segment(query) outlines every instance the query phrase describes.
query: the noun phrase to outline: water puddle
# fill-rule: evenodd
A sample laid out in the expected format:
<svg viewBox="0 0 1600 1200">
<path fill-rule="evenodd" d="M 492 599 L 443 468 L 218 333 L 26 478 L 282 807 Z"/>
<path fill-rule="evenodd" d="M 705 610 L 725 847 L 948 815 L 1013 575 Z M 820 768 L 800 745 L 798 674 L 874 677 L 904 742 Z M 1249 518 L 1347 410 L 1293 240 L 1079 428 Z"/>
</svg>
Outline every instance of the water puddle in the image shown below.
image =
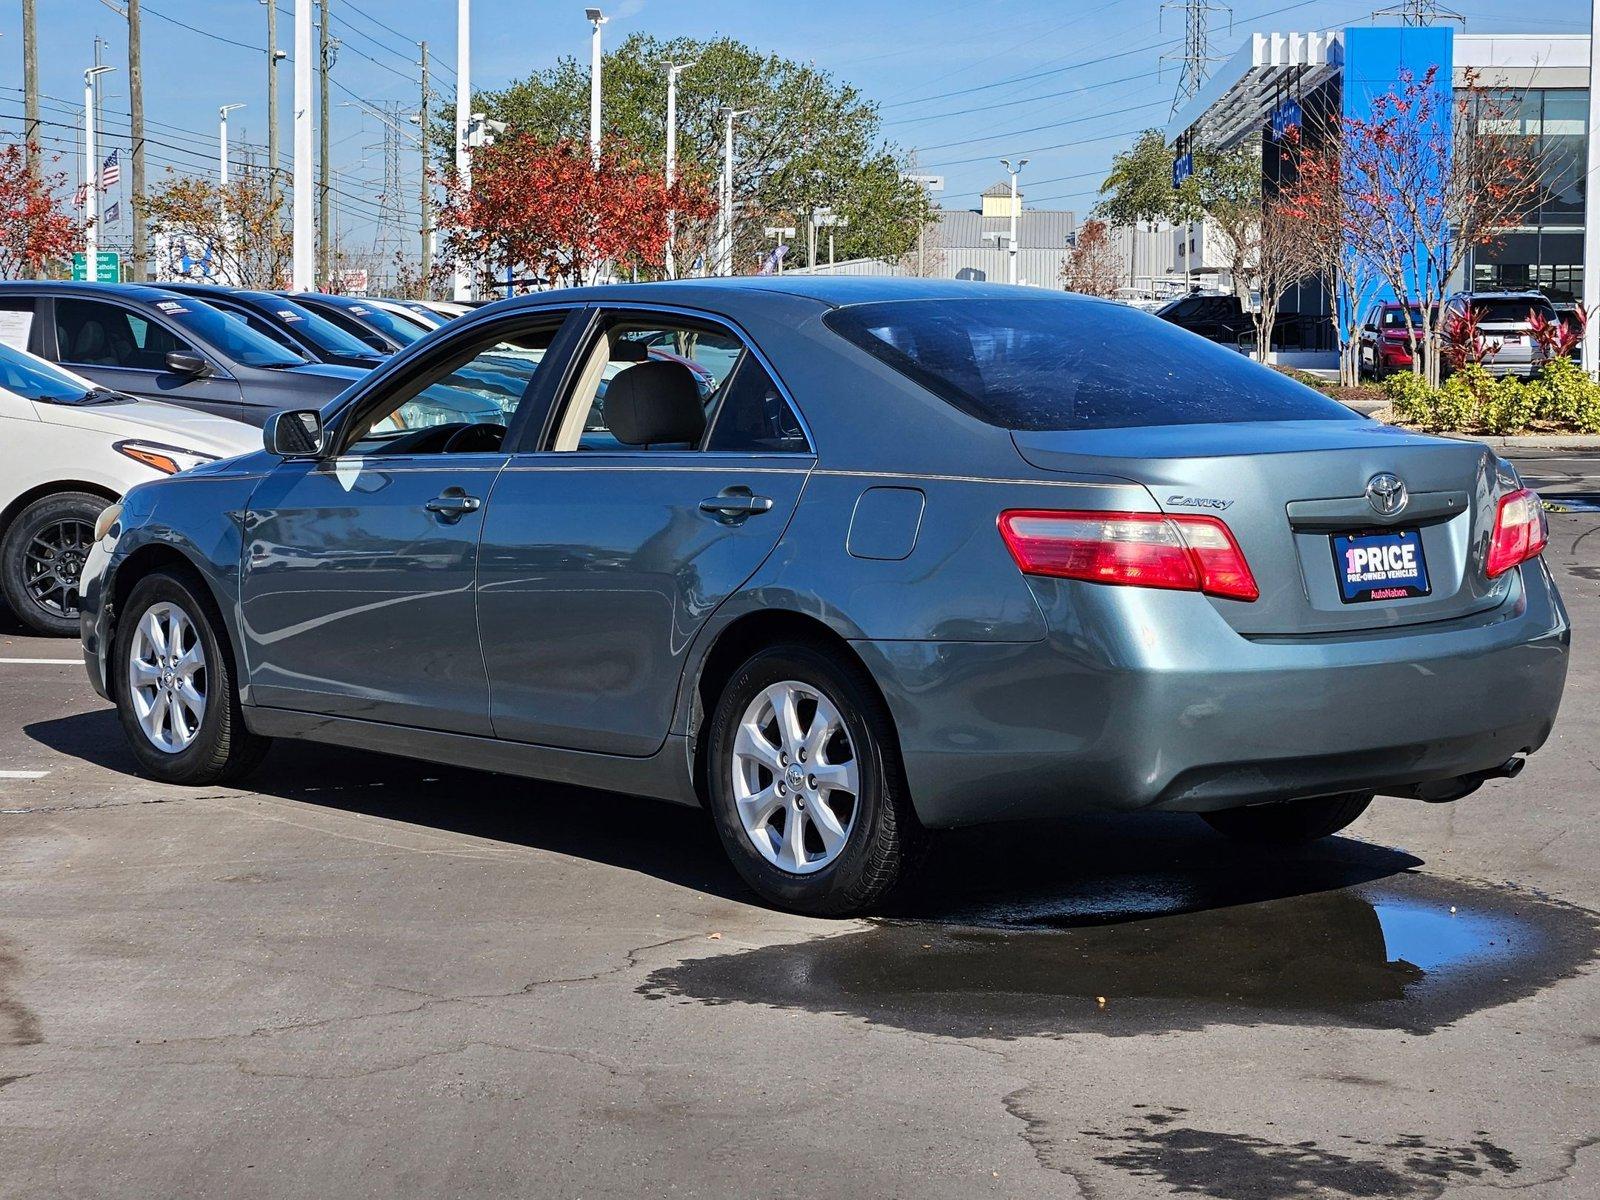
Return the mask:
<svg viewBox="0 0 1600 1200">
<path fill-rule="evenodd" d="M 1556 494 L 1543 496 L 1545 507 L 1550 512 L 1592 513 L 1600 512 L 1600 494 L 1575 494 Z"/>
<path fill-rule="evenodd" d="M 940 1035 L 1010 1038 L 1086 1031 L 1131 1034 L 1248 1023 L 1347 1024 L 1427 1033 L 1474 1011 L 1518 1000 L 1578 971 L 1600 948 L 1600 921 L 1586 911 L 1506 886 L 1463 883 L 1421 873 L 1410 856 L 1345 840 L 1328 853 L 1263 863 L 1224 852 L 1174 866 L 1093 876 L 1044 894 L 1022 883 L 1022 897 L 959 896 L 918 919 L 889 918 L 857 932 L 691 961 L 654 972 L 639 990 L 646 995 L 711 1003 L 739 1002 L 858 1016 L 868 1021 Z"/>
</svg>

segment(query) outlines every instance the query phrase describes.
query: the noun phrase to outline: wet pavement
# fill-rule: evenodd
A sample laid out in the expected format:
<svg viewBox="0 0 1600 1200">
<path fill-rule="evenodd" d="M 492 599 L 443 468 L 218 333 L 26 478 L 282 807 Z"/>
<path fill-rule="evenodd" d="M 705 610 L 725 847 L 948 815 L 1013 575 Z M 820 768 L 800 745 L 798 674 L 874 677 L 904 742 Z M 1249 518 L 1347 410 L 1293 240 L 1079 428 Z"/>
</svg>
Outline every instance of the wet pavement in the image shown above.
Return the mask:
<svg viewBox="0 0 1600 1200">
<path fill-rule="evenodd" d="M 622 1196 L 1213 1197 L 1219 1200 L 1520 1195 L 1561 1200 L 1600 1197 L 1600 637 L 1600 520 L 1555 513 L 1548 557 L 1579 629 L 1566 704 L 1553 738 L 1523 773 L 1452 806 L 1381 800 L 1343 836 L 1293 853 L 1241 849 L 1187 816 L 1102 816 L 940 836 L 917 886 L 875 921 L 820 922 L 773 913 L 751 902 L 699 813 L 650 802 L 321 747 L 282 744 L 241 788 L 168 789 L 138 777 L 112 713 L 87 690 L 71 644 L 26 637 L 0 618 L 0 875 L 0 1200 L 41 1196 Z"/>
</svg>

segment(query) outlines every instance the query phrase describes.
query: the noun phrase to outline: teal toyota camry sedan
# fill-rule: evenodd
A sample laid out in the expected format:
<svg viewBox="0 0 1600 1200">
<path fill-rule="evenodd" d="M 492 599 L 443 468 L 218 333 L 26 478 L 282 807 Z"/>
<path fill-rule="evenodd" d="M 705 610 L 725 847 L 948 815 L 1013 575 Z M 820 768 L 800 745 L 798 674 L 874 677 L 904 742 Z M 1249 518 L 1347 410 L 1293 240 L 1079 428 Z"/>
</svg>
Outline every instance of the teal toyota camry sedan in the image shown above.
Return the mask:
<svg viewBox="0 0 1600 1200">
<path fill-rule="evenodd" d="M 81 587 L 84 658 L 146 772 L 174 783 L 207 784 L 247 772 L 274 738 L 301 738 L 707 806 L 735 867 L 767 902 L 820 915 L 869 910 L 907 873 L 930 829 L 1099 808 L 1194 812 L 1223 833 L 1266 845 L 1329 836 L 1379 796 L 1447 802 L 1516 772 L 1552 731 L 1568 668 L 1569 622 L 1541 552 L 1548 536 L 1540 501 L 1486 445 L 1419 435 L 1366 419 L 1280 374 L 1132 308 L 1044 290 L 919 280 L 793 277 L 629 285 L 538 294 L 487 306 L 412 345 L 323 408 L 271 417 L 260 451 L 139 486 L 102 518 Z"/>
</svg>

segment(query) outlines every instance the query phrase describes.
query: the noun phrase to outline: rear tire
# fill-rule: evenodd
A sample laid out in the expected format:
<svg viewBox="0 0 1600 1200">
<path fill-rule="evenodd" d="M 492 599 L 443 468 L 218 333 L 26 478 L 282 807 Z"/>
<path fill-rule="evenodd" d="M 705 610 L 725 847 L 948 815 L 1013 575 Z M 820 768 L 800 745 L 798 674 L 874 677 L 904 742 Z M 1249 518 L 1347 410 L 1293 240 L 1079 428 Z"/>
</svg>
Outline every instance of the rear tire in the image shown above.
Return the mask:
<svg viewBox="0 0 1600 1200">
<path fill-rule="evenodd" d="M 76 636 L 80 630 L 76 591 L 83 564 L 93 544 L 93 527 L 102 510 L 111 502 L 100 495 L 77 491 L 52 493 L 33 501 L 16 516 L 0 541 L 0 590 L 13 613 L 27 626 L 48 636 Z"/>
<path fill-rule="evenodd" d="M 909 802 L 891 718 L 863 666 L 812 644 L 792 643 L 758 652 L 734 673 L 720 695 L 708 728 L 707 775 L 710 809 L 725 850 L 744 881 L 766 901 L 778 907 L 814 916 L 843 917 L 871 909 L 902 881 L 918 857 L 924 835 Z M 794 714 L 786 733 L 783 714 Z"/>
<path fill-rule="evenodd" d="M 1295 800 L 1199 814 L 1213 829 L 1234 839 L 1254 844 L 1291 845 L 1313 841 L 1338 833 L 1357 819 L 1368 807 L 1374 796 L 1370 791 Z"/>
<path fill-rule="evenodd" d="M 246 729 L 222 620 L 205 588 L 190 576 L 164 572 L 153 573 L 138 581 L 119 613 L 107 677 L 126 737 L 143 771 L 165 783 L 203 785 L 238 779 L 259 764 L 271 742 Z"/>
</svg>

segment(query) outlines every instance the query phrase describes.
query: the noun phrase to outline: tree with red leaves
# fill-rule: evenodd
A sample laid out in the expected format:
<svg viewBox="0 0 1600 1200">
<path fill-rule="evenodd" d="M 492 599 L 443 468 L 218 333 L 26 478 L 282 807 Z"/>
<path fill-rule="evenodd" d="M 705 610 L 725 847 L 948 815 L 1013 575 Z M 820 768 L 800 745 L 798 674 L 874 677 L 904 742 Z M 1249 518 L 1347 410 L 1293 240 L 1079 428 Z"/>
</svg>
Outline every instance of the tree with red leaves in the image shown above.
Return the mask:
<svg viewBox="0 0 1600 1200">
<path fill-rule="evenodd" d="M 1451 91 L 1449 79 L 1440 82 L 1436 66 L 1417 76 L 1403 70 L 1395 87 L 1373 99 L 1370 117 L 1343 117 L 1339 130 L 1341 235 L 1392 290 L 1404 313 L 1415 362 L 1436 386 L 1440 368 L 1438 319 L 1447 287 L 1474 249 L 1493 244 L 1505 230 L 1520 224 L 1536 199 L 1543 172 L 1537 139 L 1528 136 L 1516 116 L 1516 98 L 1487 88 L 1469 71 L 1465 86 Z"/>
<path fill-rule="evenodd" d="M 1106 298 L 1114 296 L 1120 284 L 1120 256 L 1110 240 L 1110 229 L 1105 221 L 1091 217 L 1078 231 L 1076 241 L 1062 269 L 1060 277 L 1067 290 L 1091 296 Z"/>
<path fill-rule="evenodd" d="M 658 169 L 646 164 L 628 147 L 612 146 L 593 164 L 587 147 L 570 140 L 545 145 L 529 135 L 518 135 L 475 151 L 470 189 L 452 181 L 438 223 L 444 234 L 441 258 L 466 265 L 486 287 L 500 286 L 508 269 L 521 280 L 549 287 L 590 283 L 608 261 L 624 271 L 630 267 L 660 267 L 665 261 L 669 211 L 676 211 L 681 221 L 709 220 L 717 205 L 704 179 L 686 175 L 669 188 Z"/>
<path fill-rule="evenodd" d="M 64 182 L 64 174 L 45 175 L 29 167 L 23 146 L 15 142 L 0 146 L 0 279 L 37 278 L 49 263 L 65 259 L 84 246 L 83 231 L 75 220 L 57 207 L 53 192 Z M 36 163 L 41 154 L 36 145 L 29 148 Z"/>
</svg>

